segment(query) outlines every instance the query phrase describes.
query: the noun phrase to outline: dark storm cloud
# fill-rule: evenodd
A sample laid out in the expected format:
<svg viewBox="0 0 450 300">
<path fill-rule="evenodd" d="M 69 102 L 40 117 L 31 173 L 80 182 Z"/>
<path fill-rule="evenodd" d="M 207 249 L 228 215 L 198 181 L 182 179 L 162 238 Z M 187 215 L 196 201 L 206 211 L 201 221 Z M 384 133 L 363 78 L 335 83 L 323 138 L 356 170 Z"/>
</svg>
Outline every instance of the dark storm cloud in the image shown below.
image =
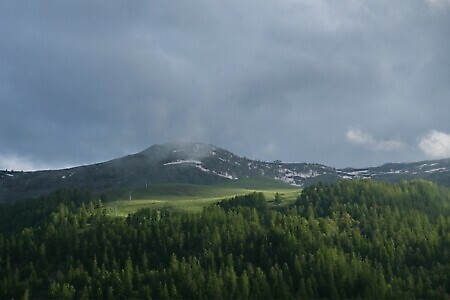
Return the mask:
<svg viewBox="0 0 450 300">
<path fill-rule="evenodd" d="M 283 0 L 279 1 L 150 1 L 146 2 L 92 1 L 1 1 L 0 6 L 0 139 L 0 168 L 29 168 L 56 167 L 104 160 L 144 149 L 154 143 L 170 141 L 208 141 L 250 158 L 321 162 L 336 166 L 376 164 L 387 161 L 424 159 L 428 153 L 438 153 L 422 147 L 436 148 L 442 138 L 450 131 L 447 115 L 449 110 L 450 50 L 450 6 L 446 0 L 358 1 Z M 401 147 L 387 147 L 397 140 Z"/>
</svg>

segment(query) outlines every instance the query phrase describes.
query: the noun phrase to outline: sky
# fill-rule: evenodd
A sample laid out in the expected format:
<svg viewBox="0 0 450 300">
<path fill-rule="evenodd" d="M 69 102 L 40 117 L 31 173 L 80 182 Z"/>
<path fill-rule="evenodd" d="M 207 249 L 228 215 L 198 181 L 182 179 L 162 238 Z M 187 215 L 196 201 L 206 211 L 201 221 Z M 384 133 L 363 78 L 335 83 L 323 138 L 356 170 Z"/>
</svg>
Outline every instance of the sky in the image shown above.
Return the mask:
<svg viewBox="0 0 450 300">
<path fill-rule="evenodd" d="M 99 1 L 62 1 L 0 0 L 0 169 L 31 170 L 67 167 L 104 161 L 141 151 L 154 144 L 170 142 L 206 142 L 252 159 L 323 163 L 335 167 L 355 167 L 374 166 L 389 162 L 405 162 L 450 157 L 450 0 L 238 0 Z"/>
</svg>

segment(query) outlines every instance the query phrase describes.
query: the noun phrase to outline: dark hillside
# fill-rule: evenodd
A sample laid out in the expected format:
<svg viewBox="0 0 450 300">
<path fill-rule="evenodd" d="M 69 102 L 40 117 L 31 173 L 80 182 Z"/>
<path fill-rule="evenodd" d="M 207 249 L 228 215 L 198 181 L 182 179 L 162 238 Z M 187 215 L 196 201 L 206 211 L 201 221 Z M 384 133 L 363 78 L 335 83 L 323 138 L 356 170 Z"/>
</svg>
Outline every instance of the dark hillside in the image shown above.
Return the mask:
<svg viewBox="0 0 450 300">
<path fill-rule="evenodd" d="M 155 145 L 141 152 L 102 163 L 60 170 L 52 170 L 32 172 L 0 171 L 0 202 L 13 202 L 21 199 L 45 195 L 62 188 L 91 190 L 94 194 L 119 189 L 137 189 L 153 184 L 188 184 L 211 185 L 232 183 L 238 179 L 242 180 L 265 177 L 300 187 L 304 187 L 321 182 L 326 183 L 334 183 L 344 179 L 374 179 L 382 181 L 395 182 L 414 179 L 426 179 L 444 185 L 450 186 L 450 160 L 443 160 L 396 164 L 388 164 L 378 167 L 359 169 L 337 169 L 319 164 L 303 163 L 296 163 L 268 162 L 253 160 L 238 156 L 228 151 L 210 144 L 196 143 L 187 143 L 183 144 L 171 144 Z"/>
<path fill-rule="evenodd" d="M 273 210 L 265 204 L 264 195 L 258 193 L 237 197 L 206 208 L 202 213 L 186 214 L 163 210 L 142 210 L 124 219 L 106 216 L 101 203 L 91 201 L 88 194 L 78 192 L 62 191 L 37 201 L 1 205 L 0 238 L 0 298 L 128 299 L 221 298 L 231 299 L 354 298 L 398 298 L 403 299 L 424 298 L 447 299 L 450 295 L 450 191 L 429 182 L 417 181 L 392 184 L 368 181 L 344 181 L 334 185 L 320 184 L 306 188 L 294 206 L 282 212 Z M 32 206 L 40 201 L 45 207 Z"/>
</svg>

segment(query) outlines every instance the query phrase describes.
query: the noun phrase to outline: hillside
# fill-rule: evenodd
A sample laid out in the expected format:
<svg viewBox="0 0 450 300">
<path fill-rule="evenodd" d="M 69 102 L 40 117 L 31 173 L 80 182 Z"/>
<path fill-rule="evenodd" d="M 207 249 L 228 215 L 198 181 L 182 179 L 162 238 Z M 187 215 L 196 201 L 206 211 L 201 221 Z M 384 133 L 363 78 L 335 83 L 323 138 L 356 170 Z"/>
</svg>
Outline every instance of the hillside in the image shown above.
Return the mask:
<svg viewBox="0 0 450 300">
<path fill-rule="evenodd" d="M 0 205 L 0 299 L 7 299 L 222 299 L 315 299 L 319 298 L 346 299 L 447 299 L 450 295 L 450 190 L 422 180 L 394 184 L 366 180 L 342 181 L 334 185 L 319 184 L 306 188 L 298 199 L 282 210 L 269 206 L 263 193 L 255 193 L 220 201 L 198 213 L 180 213 L 169 210 L 144 209 L 125 218 L 114 217 L 108 214 L 103 206 L 89 194 L 76 191 L 61 191 L 40 199 Z"/>
<path fill-rule="evenodd" d="M 87 189 L 93 192 L 100 192 L 121 189 L 136 189 L 155 184 L 197 184 L 204 185 L 219 184 L 236 181 L 240 179 L 254 178 L 263 176 L 276 179 L 290 183 L 302 184 L 307 180 L 332 169 L 321 165 L 305 164 L 289 164 L 289 170 L 285 168 L 283 164 L 257 161 L 237 156 L 230 152 L 209 144 L 193 143 L 186 144 L 173 144 L 155 145 L 139 153 L 98 164 L 77 167 L 68 169 L 31 172 L 0 171 L 0 202 L 9 202 L 28 197 L 32 197 L 45 194 L 60 188 L 74 188 Z M 295 182 L 291 176 L 296 176 Z"/>
<path fill-rule="evenodd" d="M 155 145 L 141 152 L 102 163 L 60 170 L 53 170 L 32 172 L 0 171 L 0 202 L 10 202 L 29 197 L 34 197 L 49 193 L 60 188 L 74 188 L 87 189 L 96 193 L 120 189 L 136 189 L 155 184 L 189 184 L 212 185 L 235 181 L 239 179 L 255 178 L 263 176 L 301 187 L 307 186 L 319 182 L 336 182 L 342 179 L 352 179 L 369 178 L 388 181 L 399 181 L 403 179 L 425 179 L 446 185 L 450 185 L 450 160 L 396 164 L 388 164 L 378 167 L 359 169 L 337 169 L 319 164 L 301 163 L 267 162 L 253 160 L 238 156 L 228 151 L 209 144 L 194 143 L 172 144 Z"/>
</svg>

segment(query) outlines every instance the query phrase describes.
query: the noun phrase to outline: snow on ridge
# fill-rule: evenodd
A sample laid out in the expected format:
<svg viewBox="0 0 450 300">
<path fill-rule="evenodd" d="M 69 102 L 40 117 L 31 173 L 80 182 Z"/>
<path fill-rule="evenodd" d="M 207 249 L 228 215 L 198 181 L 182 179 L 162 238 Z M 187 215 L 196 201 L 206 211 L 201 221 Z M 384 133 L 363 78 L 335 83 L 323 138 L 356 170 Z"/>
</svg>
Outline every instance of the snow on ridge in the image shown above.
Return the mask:
<svg viewBox="0 0 450 300">
<path fill-rule="evenodd" d="M 208 173 L 212 173 L 218 176 L 229 179 L 233 180 L 237 180 L 239 178 L 234 176 L 233 176 L 226 172 L 222 172 L 218 171 L 210 170 L 204 167 L 203 163 L 201 161 L 191 160 L 175 160 L 177 161 L 168 162 L 163 164 L 164 166 L 185 164 L 192 165 L 204 172 Z"/>
<path fill-rule="evenodd" d="M 322 175 L 319 173 L 311 169 L 307 172 L 297 172 L 290 169 L 285 168 L 283 169 L 279 169 L 278 171 L 280 175 L 281 176 L 276 176 L 275 179 L 280 180 L 286 183 L 293 185 L 298 185 L 297 181 L 301 178 L 303 180 L 304 180 L 316 177 Z"/>
<path fill-rule="evenodd" d="M 344 179 L 353 179 L 366 178 L 364 179 L 371 178 L 375 175 L 373 172 L 368 169 L 360 169 L 358 170 L 354 170 L 349 172 L 341 170 L 336 170 L 336 174 L 340 177 Z"/>
<path fill-rule="evenodd" d="M 416 175 L 422 173 L 428 173 L 445 172 L 450 170 L 444 167 L 431 169 L 426 169 L 430 167 L 438 164 L 435 163 L 433 164 L 426 164 L 418 165 L 413 167 L 401 169 L 391 169 L 387 171 L 377 171 L 368 169 L 354 170 L 348 172 L 341 170 L 337 170 L 337 174 L 342 178 L 350 179 L 369 178 L 377 177 L 385 175 L 408 175 L 406 174 Z"/>
<path fill-rule="evenodd" d="M 430 165 L 427 164 L 423 164 L 418 167 L 419 169 L 423 169 L 425 167 Z"/>
<path fill-rule="evenodd" d="M 362 176 L 369 174 L 369 170 L 365 169 L 361 170 L 357 170 L 350 172 L 346 173 L 349 175 L 358 176 L 364 175 Z"/>
<path fill-rule="evenodd" d="M 194 160 L 177 160 L 175 161 L 169 162 L 162 164 L 165 166 L 170 165 L 187 164 L 194 164 L 198 165 L 200 164 L 201 166 L 202 162 Z"/>
<path fill-rule="evenodd" d="M 447 171 L 447 168 L 443 167 L 442 168 L 438 168 L 427 170 L 426 169 L 425 173 L 429 173 L 442 172 Z"/>
<path fill-rule="evenodd" d="M 205 168 L 201 163 L 200 164 L 196 164 L 195 168 L 196 167 L 203 171 L 204 172 L 208 172 L 206 173 L 210 172 L 210 170 Z"/>
<path fill-rule="evenodd" d="M 213 171 L 211 172 L 218 176 L 226 178 L 232 180 L 237 180 L 238 178 L 233 176 L 226 172 L 225 173 Z"/>
<path fill-rule="evenodd" d="M 434 163 L 428 164 L 430 163 L 425 163 L 423 164 L 418 167 L 419 169 L 423 169 L 425 167 L 432 167 L 437 165 L 440 163 Z"/>
</svg>

